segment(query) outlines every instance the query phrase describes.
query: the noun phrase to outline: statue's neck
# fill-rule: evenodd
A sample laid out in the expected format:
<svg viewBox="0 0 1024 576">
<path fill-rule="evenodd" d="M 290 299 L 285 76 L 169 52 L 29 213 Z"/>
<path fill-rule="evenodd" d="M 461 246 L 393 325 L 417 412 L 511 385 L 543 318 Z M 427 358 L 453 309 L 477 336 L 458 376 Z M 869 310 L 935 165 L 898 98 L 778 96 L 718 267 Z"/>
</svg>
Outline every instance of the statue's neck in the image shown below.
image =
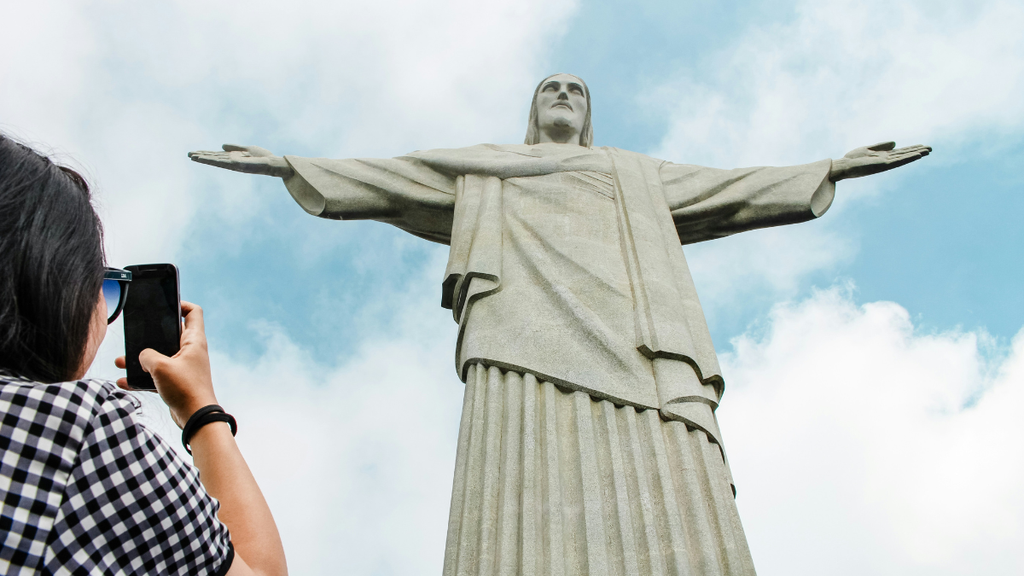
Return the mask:
<svg viewBox="0 0 1024 576">
<path fill-rule="evenodd" d="M 538 143 L 550 143 L 569 144 L 580 145 L 580 132 L 574 128 L 549 127 L 540 131 Z"/>
</svg>

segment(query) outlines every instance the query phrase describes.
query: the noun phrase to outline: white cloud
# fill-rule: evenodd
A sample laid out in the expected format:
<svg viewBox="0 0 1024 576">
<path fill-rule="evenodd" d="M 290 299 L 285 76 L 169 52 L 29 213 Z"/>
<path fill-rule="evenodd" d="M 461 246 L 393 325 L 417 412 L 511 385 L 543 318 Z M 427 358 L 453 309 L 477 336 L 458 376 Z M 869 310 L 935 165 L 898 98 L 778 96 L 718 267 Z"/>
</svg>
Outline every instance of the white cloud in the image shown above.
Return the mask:
<svg viewBox="0 0 1024 576">
<path fill-rule="evenodd" d="M 195 148 L 215 148 L 225 141 L 262 144 L 282 153 L 340 156 L 396 155 L 415 149 L 521 139 L 531 91 L 547 50 L 576 6 L 573 1 L 477 3 L 465 0 L 426 3 L 404 0 L 367 3 L 279 2 L 214 3 L 185 0 L 152 4 L 120 3 L 36 2 L 5 6 L 0 32 L 12 48 L 0 54 L 0 128 L 33 142 L 47 143 L 71 158 L 96 182 L 113 261 L 174 260 L 197 212 L 204 211 L 229 221 L 255 214 L 262 203 L 249 176 L 225 174 L 189 163 L 184 153 Z"/>
<path fill-rule="evenodd" d="M 793 226 L 760 230 L 686 247 L 685 251 L 709 325 L 714 326 L 718 317 L 732 314 L 746 300 L 764 301 L 765 306 L 782 296 L 795 293 L 805 275 L 818 270 L 827 269 L 840 262 L 852 259 L 857 250 L 857 241 L 835 231 L 827 222 L 817 221 Z"/>
<path fill-rule="evenodd" d="M 933 144 L 937 152 L 919 164 L 888 175 L 839 184 L 837 202 L 827 220 L 839 217 L 847 198 L 877 195 L 898 185 L 907 173 L 941 163 L 955 163 L 964 145 L 983 146 L 1024 126 L 1024 5 L 1014 1 L 888 2 L 881 0 L 798 1 L 794 21 L 746 30 L 734 44 L 654 90 L 652 102 L 671 102 L 669 129 L 655 156 L 720 167 L 797 164 L 839 156 L 856 147 L 894 139 L 898 145 Z M 711 307 L 733 305 L 756 280 L 758 289 L 785 296 L 807 272 L 832 266 L 851 257 L 856 248 L 853 240 L 837 236 L 824 221 L 814 233 L 790 228 L 692 247 L 694 274 L 699 278 L 714 277 L 719 289 L 701 291 Z M 742 269 L 726 263 L 744 261 Z"/>
<path fill-rule="evenodd" d="M 800 163 L 841 154 L 855 147 L 891 138 L 902 144 L 931 143 L 946 151 L 987 131 L 1014 130 L 1024 122 L 1024 102 L 1019 96 L 1024 87 L 1024 40 L 1018 32 L 1024 25 L 1024 8 L 1018 2 L 901 2 L 837 0 L 830 2 L 798 2 L 794 22 L 746 31 L 736 44 L 702 64 L 710 81 L 696 81 L 690 74 L 661 89 L 675 101 L 671 129 L 660 146 L 666 157 L 682 157 L 713 165 L 752 165 Z"/>
<path fill-rule="evenodd" d="M 1019 546 L 1024 536 L 1024 427 L 1024 330 L 1001 352 L 984 332 L 917 333 L 905 309 L 887 301 L 855 306 L 846 290 L 834 289 L 817 293 L 806 301 L 779 305 L 772 311 L 765 333 L 735 338 L 733 352 L 723 356 L 723 369 L 731 385 L 719 414 L 739 492 L 738 503 L 759 574 L 1019 574 L 1024 568 Z"/>
<path fill-rule="evenodd" d="M 347 574 L 437 574 L 442 564 L 463 386 L 453 372 L 450 354 L 455 339 L 432 333 L 429 345 L 407 335 L 398 341 L 366 342 L 354 363 L 333 369 L 318 364 L 280 332 L 269 328 L 266 333 L 269 353 L 249 367 L 221 355 L 214 357 L 222 400 L 243 418 L 239 443 L 273 510 L 288 554 L 290 571 L 299 574 L 334 574 L 342 566 Z M 451 330 L 434 330 L 449 337 Z"/>
</svg>

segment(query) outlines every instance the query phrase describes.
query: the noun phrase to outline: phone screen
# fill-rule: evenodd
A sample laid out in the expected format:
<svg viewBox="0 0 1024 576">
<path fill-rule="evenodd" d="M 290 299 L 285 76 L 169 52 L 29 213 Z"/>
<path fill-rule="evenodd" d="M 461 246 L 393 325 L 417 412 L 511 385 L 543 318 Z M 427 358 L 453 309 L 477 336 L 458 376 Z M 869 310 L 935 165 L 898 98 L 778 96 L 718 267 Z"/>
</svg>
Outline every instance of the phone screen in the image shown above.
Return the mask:
<svg viewBox="0 0 1024 576">
<path fill-rule="evenodd" d="M 125 267 L 133 273 L 123 310 L 127 376 L 129 386 L 136 389 L 155 390 L 155 385 L 150 375 L 142 369 L 139 359 L 140 352 L 148 347 L 168 356 L 176 354 L 180 349 L 181 321 L 178 272 L 174 264 L 148 264 Z"/>
</svg>

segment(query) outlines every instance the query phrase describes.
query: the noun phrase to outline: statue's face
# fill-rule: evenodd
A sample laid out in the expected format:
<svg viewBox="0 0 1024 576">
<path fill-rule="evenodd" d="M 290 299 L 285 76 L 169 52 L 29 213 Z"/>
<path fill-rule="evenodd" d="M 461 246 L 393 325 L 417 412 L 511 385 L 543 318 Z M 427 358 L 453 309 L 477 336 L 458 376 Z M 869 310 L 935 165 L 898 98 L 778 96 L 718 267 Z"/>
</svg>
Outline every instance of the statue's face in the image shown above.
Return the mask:
<svg viewBox="0 0 1024 576">
<path fill-rule="evenodd" d="M 538 127 L 542 133 L 551 136 L 556 141 L 566 141 L 556 136 L 562 134 L 575 134 L 577 139 L 583 128 L 587 112 L 587 101 L 582 81 L 574 76 L 566 74 L 559 74 L 548 79 L 544 82 L 537 96 Z"/>
</svg>

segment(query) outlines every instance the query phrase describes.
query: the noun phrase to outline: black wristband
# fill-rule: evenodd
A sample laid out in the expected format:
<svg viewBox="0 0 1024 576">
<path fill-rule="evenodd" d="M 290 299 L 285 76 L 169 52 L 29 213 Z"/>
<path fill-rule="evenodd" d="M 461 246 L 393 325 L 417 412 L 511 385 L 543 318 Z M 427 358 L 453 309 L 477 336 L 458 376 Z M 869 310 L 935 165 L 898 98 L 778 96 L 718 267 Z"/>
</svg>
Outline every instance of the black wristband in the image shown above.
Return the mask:
<svg viewBox="0 0 1024 576">
<path fill-rule="evenodd" d="M 208 405 L 196 411 L 188 420 L 182 430 L 182 443 L 188 453 L 192 454 L 189 444 L 191 438 L 199 428 L 213 422 L 228 422 L 233 436 L 237 431 L 237 424 L 233 416 L 224 412 L 222 407 L 218 405 Z"/>
</svg>

